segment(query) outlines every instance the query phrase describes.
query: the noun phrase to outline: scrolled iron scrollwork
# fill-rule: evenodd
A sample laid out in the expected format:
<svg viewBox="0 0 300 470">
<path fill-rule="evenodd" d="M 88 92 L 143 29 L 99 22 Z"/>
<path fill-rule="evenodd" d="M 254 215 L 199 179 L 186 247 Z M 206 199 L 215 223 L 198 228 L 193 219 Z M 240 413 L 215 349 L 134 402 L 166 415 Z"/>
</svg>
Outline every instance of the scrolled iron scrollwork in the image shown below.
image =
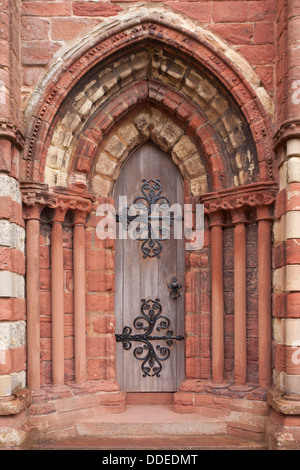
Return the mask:
<svg viewBox="0 0 300 470">
<path fill-rule="evenodd" d="M 170 238 L 170 227 L 174 226 L 174 221 L 182 221 L 182 216 L 175 217 L 173 211 L 169 210 L 171 206 L 170 202 L 166 196 L 162 196 L 162 187 L 159 179 L 152 179 L 146 180 L 144 177 L 141 189 L 142 195 L 137 196 L 134 200 L 132 206 L 123 208 L 122 212 L 116 216 L 116 221 L 121 223 L 124 230 L 129 231 L 130 229 L 134 239 L 142 242 L 141 249 L 144 258 L 151 257 L 149 258 L 159 257 L 162 250 L 162 246 L 161 242 Z M 132 222 L 136 222 L 138 225 L 132 228 Z M 139 213 L 132 213 L 132 210 Z M 165 225 L 160 225 L 161 222 Z"/>
<path fill-rule="evenodd" d="M 130 350 L 132 346 L 132 342 L 138 342 L 143 344 L 136 347 L 133 352 L 135 358 L 142 362 L 141 368 L 143 373 L 143 377 L 160 377 L 162 366 L 161 362 L 167 360 L 170 356 L 170 348 L 173 344 L 173 340 L 181 341 L 185 338 L 179 335 L 175 336 L 172 330 L 168 329 L 170 326 L 170 321 L 166 316 L 162 315 L 162 307 L 159 299 L 151 300 L 141 299 L 141 314 L 133 322 L 134 328 L 139 331 L 144 331 L 140 334 L 132 334 L 132 328 L 128 326 L 123 327 L 122 334 L 116 334 L 116 342 L 122 342 L 124 350 Z M 151 341 L 157 341 L 157 340 L 165 342 L 167 344 L 162 346 L 159 344 L 154 347 Z M 155 329 L 158 332 L 162 330 L 167 330 L 164 335 L 154 335 L 152 334 Z"/>
</svg>

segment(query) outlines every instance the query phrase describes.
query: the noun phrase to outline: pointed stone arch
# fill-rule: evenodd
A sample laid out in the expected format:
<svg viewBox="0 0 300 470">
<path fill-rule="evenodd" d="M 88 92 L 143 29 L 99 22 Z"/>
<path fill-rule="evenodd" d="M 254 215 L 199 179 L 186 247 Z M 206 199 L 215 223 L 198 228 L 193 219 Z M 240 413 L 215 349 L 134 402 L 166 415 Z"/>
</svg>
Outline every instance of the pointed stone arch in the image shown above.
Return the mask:
<svg viewBox="0 0 300 470">
<path fill-rule="evenodd" d="M 184 28 L 182 21 L 175 28 L 173 20 L 170 24 L 157 13 L 149 14 L 141 11 L 138 18 L 122 22 L 103 33 L 105 26 L 94 31 L 72 55 L 69 50 L 63 57 L 64 67 L 58 68 L 59 60 L 53 67 L 58 73 L 44 87 L 34 111 L 30 104 L 31 116 L 26 133 L 26 150 L 24 154 L 23 178 L 44 180 L 45 167 L 60 175 L 60 180 L 50 179 L 52 185 L 67 186 L 70 169 L 88 175 L 93 162 L 94 154 L 113 125 L 129 116 L 139 108 L 151 105 L 163 110 L 183 127 L 188 136 L 194 139 L 205 160 L 213 190 L 259 181 L 273 179 L 273 158 L 268 117 L 260 98 L 267 104 L 267 98 L 249 67 L 244 64 L 247 77 L 243 76 L 237 62 L 237 55 L 210 33 L 196 26 L 193 33 Z M 80 162 L 75 168 L 71 157 L 76 154 Z M 91 123 L 96 124 L 91 132 Z"/>
</svg>

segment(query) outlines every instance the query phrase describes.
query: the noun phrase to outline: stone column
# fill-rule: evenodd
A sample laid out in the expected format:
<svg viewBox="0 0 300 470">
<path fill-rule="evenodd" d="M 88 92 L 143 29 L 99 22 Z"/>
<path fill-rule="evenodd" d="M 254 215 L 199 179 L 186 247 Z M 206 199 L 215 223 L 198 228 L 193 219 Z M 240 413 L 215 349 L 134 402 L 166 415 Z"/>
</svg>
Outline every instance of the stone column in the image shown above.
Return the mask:
<svg viewBox="0 0 300 470">
<path fill-rule="evenodd" d="M 63 254 L 63 229 L 62 225 L 64 221 L 66 210 L 58 206 L 55 211 L 55 214 L 52 222 L 51 239 L 51 296 L 52 318 L 52 374 L 53 384 L 59 386 L 64 385 L 64 277 Z"/>
<path fill-rule="evenodd" d="M 212 356 L 212 381 L 217 384 L 221 384 L 224 379 L 224 307 L 223 284 L 223 230 L 224 216 L 222 211 L 218 211 L 210 213 L 211 243 L 211 274 L 212 282 L 211 286 L 212 290 Z"/>
<path fill-rule="evenodd" d="M 247 359 L 246 336 L 246 229 L 247 217 L 244 209 L 235 209 L 232 213 L 232 221 L 234 225 L 234 353 L 235 375 L 235 385 L 240 386 L 246 385 L 247 377 Z"/>
<path fill-rule="evenodd" d="M 300 9 L 298 0 L 287 0 L 287 23 L 282 26 L 286 32 L 286 41 L 287 61 L 284 79 L 286 94 L 284 103 L 278 103 L 278 108 L 283 107 L 284 112 L 282 121 L 278 123 L 279 128 L 274 137 L 278 157 L 279 177 L 279 192 L 276 203 L 274 229 L 274 264 L 273 287 L 274 294 L 273 311 L 274 348 L 275 352 L 274 390 L 268 394 L 268 400 L 273 409 L 268 433 L 271 437 L 272 448 L 293 448 L 298 449 L 300 445 L 300 434 L 299 430 L 300 416 L 300 200 L 299 196 L 300 192 L 300 63 L 299 58 L 300 36 Z"/>
<path fill-rule="evenodd" d="M 74 273 L 74 337 L 75 343 L 75 383 L 82 383 L 86 381 L 86 305 L 85 298 L 86 294 L 85 263 L 85 224 L 87 213 L 76 209 L 75 213 L 73 243 Z"/>
<path fill-rule="evenodd" d="M 271 235 L 272 219 L 270 206 L 261 206 L 257 208 L 258 234 L 258 318 L 259 330 L 258 334 L 259 338 L 259 385 L 263 388 L 270 388 L 272 381 L 272 349 L 271 326 L 271 307 L 272 301 L 271 278 L 271 271 L 272 267 L 271 258 Z"/>
<path fill-rule="evenodd" d="M 23 137 L 19 130 L 19 121 L 21 105 L 20 101 L 21 91 L 19 87 L 21 76 L 19 72 L 20 62 L 20 38 L 19 33 L 20 17 L 18 9 L 21 1 L 17 0 L 14 2 L 0 1 L 1 34 L 0 41 L 0 114 L 1 118 L 0 127 L 0 401 L 4 400 L 8 407 L 10 406 L 8 397 L 12 397 L 26 386 L 26 339 L 25 308 L 25 285 L 24 281 L 25 269 L 25 238 L 24 221 L 22 215 L 22 201 L 19 184 L 19 159 L 24 141 Z M 0 408 L 0 414 L 12 414 L 5 410 L 4 401 Z"/>
<path fill-rule="evenodd" d="M 40 309 L 39 292 L 40 288 L 39 263 L 40 256 L 39 249 L 40 223 L 40 215 L 42 207 L 40 204 L 36 204 L 28 209 L 26 216 L 27 220 L 26 227 L 26 256 L 27 260 L 26 279 L 27 309 L 27 384 L 30 390 L 40 390 Z"/>
</svg>

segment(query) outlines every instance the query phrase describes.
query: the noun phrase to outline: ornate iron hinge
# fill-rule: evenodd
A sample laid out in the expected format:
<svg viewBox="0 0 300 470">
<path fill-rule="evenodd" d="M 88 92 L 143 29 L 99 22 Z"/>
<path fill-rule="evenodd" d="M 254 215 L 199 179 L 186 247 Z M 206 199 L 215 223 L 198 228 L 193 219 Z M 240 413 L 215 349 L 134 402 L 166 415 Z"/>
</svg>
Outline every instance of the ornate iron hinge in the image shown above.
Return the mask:
<svg viewBox="0 0 300 470">
<path fill-rule="evenodd" d="M 116 214 L 116 221 L 121 223 L 124 230 L 128 231 L 132 222 L 137 222 L 136 230 L 132 231 L 134 238 L 139 241 L 143 241 L 141 248 L 144 258 L 151 257 L 149 258 L 159 257 L 162 250 L 161 242 L 170 238 L 170 232 L 169 227 L 173 226 L 175 221 L 183 221 L 182 215 L 175 216 L 173 211 L 168 211 L 170 207 L 170 203 L 166 196 L 161 196 L 162 190 L 160 179 L 142 179 L 143 184 L 141 187 L 142 195 L 135 198 L 133 202 L 133 208 L 138 211 L 138 214 L 130 214 L 130 207 L 125 207 L 121 214 Z M 163 226 L 159 226 L 159 222 L 164 222 Z M 168 212 L 163 215 L 164 210 Z"/>
<path fill-rule="evenodd" d="M 145 331 L 141 334 L 132 334 L 132 328 L 128 326 L 123 327 L 122 334 L 116 334 L 116 342 L 122 342 L 124 350 L 130 350 L 132 346 L 132 342 L 138 342 L 143 344 L 135 348 L 133 352 L 135 358 L 141 361 L 143 361 L 141 367 L 143 373 L 143 377 L 160 377 L 160 373 L 162 369 L 161 361 L 167 360 L 170 355 L 170 350 L 168 346 L 172 346 L 174 341 L 182 341 L 185 337 L 178 335 L 174 335 L 172 330 L 168 329 L 170 325 L 170 320 L 165 316 L 161 315 L 162 311 L 162 307 L 159 299 L 151 300 L 141 299 L 141 315 L 135 318 L 133 324 L 135 329 Z M 155 349 L 151 341 L 165 341 L 166 346 L 157 345 Z M 167 330 L 164 335 L 151 335 L 155 327 L 157 332 L 163 330 Z"/>
</svg>

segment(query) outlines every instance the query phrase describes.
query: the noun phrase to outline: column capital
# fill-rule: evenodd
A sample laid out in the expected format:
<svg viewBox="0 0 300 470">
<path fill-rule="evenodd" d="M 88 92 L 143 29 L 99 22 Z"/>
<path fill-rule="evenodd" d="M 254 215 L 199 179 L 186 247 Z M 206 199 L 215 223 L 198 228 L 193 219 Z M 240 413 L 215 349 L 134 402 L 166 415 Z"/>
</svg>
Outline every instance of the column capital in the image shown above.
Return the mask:
<svg viewBox="0 0 300 470">
<path fill-rule="evenodd" d="M 8 121 L 3 121 L 1 122 L 0 123 L 0 139 L 4 139 L 10 141 L 12 145 L 16 146 L 19 150 L 23 150 L 24 144 L 24 137 L 20 131 L 17 127 L 17 126 Z"/>
<path fill-rule="evenodd" d="M 215 226 L 223 226 L 224 224 L 225 213 L 221 210 L 219 210 L 209 213 L 209 220 L 210 222 L 209 227 L 211 228 Z"/>
<path fill-rule="evenodd" d="M 240 224 L 245 224 L 249 221 L 247 212 L 245 208 L 241 207 L 239 208 L 234 208 L 234 209 L 230 211 L 232 219 L 232 223 L 235 225 Z"/>
<path fill-rule="evenodd" d="M 61 221 L 63 222 L 62 218 L 64 218 L 65 213 L 69 210 L 74 210 L 74 224 L 85 224 L 87 216 L 90 212 L 92 208 L 93 200 L 92 196 L 85 196 L 85 197 L 81 194 L 79 195 L 75 193 L 65 194 L 57 193 L 57 206 L 54 221 Z"/>
<path fill-rule="evenodd" d="M 294 139 L 300 139 L 300 120 L 298 119 L 288 119 L 282 123 L 280 127 L 277 131 L 274 136 L 274 150 L 277 150 L 289 140 Z"/>
<path fill-rule="evenodd" d="M 231 212 L 236 210 L 252 208 L 268 205 L 272 205 L 276 199 L 278 187 L 276 182 L 271 181 L 269 182 L 263 182 L 231 188 L 213 193 L 209 193 L 204 195 L 199 198 L 200 203 L 204 204 L 205 213 L 209 215 L 214 212 L 224 211 Z"/>
<path fill-rule="evenodd" d="M 54 208 L 57 202 L 55 196 L 48 191 L 48 186 L 44 184 L 40 183 L 28 182 L 24 183 L 24 182 L 20 184 L 21 188 L 23 205 L 23 215 L 25 220 L 34 219 L 39 220 L 41 212 L 45 206 Z"/>
<path fill-rule="evenodd" d="M 256 209 L 256 213 L 257 215 L 256 219 L 257 221 L 264 220 L 269 221 L 273 221 L 272 208 L 270 205 L 266 205 L 262 206 L 258 206 Z"/>
</svg>

